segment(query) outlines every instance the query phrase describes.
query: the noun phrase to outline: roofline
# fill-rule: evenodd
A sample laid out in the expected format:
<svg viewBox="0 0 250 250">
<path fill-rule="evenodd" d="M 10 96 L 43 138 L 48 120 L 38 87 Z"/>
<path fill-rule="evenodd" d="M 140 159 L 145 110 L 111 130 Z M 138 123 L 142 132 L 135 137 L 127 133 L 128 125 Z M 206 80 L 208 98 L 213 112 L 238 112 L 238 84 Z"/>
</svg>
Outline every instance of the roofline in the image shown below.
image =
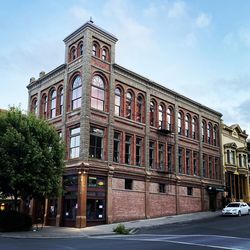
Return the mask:
<svg viewBox="0 0 250 250">
<path fill-rule="evenodd" d="M 191 102 L 193 104 L 201 108 L 213 113 L 221 118 L 222 117 L 222 113 L 203 105 L 202 104 L 195 101 L 174 91 L 155 82 L 151 80 L 150 79 L 140 75 L 130 70 L 125 68 L 122 66 L 115 63 L 114 65 L 113 63 L 114 68 L 116 68 L 127 73 L 132 75 L 144 81 L 145 81 L 151 85 L 153 85 L 156 87 L 168 92 L 177 97 L 185 101 Z"/>
<path fill-rule="evenodd" d="M 91 21 L 89 21 L 87 22 L 77 29 L 72 33 L 66 37 L 63 41 L 66 43 L 69 40 L 75 36 L 79 33 L 83 31 L 88 28 L 89 28 L 100 33 L 104 35 L 110 39 L 115 42 L 119 41 L 118 40 L 114 35 L 110 33 L 96 25 Z"/>
<path fill-rule="evenodd" d="M 66 68 L 66 64 L 61 64 L 61 65 L 47 73 L 43 76 L 39 78 L 38 79 L 33 81 L 25 87 L 28 89 L 30 89 L 34 85 L 39 83 L 43 80 L 44 80 L 54 74 L 60 71 L 65 69 Z"/>
</svg>

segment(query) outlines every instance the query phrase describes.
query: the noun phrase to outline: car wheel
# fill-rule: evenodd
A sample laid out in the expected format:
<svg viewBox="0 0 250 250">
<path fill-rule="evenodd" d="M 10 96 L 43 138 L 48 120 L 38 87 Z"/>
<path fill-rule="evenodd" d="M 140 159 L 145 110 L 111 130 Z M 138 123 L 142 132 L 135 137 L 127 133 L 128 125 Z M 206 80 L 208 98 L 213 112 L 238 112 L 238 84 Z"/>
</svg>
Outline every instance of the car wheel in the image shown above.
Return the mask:
<svg viewBox="0 0 250 250">
<path fill-rule="evenodd" d="M 241 216 L 241 211 L 239 211 L 238 214 L 238 216 Z"/>
</svg>

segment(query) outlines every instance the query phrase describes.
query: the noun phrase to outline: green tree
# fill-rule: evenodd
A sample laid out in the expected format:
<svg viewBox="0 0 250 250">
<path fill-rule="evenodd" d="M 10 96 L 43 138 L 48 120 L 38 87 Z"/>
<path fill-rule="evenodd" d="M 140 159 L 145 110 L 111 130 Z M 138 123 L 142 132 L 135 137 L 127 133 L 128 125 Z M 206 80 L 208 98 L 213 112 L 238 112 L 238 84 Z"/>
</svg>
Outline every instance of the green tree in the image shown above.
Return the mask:
<svg viewBox="0 0 250 250">
<path fill-rule="evenodd" d="M 9 111 L 0 113 L 0 192 L 3 197 L 14 197 L 16 207 L 17 203 L 17 199 L 20 198 L 26 201 L 32 198 L 37 198 L 54 196 L 59 193 L 61 185 L 60 183 L 64 168 L 64 146 L 54 128 L 45 121 L 37 118 L 31 113 L 27 115 L 23 114 L 19 109 L 11 107 Z"/>
</svg>

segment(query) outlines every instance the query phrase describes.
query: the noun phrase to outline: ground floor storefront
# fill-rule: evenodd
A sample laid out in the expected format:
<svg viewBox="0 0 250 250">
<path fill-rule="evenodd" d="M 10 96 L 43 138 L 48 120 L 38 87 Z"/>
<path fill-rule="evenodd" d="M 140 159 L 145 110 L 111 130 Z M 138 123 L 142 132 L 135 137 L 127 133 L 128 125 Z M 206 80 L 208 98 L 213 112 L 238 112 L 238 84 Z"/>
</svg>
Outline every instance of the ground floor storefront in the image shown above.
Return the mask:
<svg viewBox="0 0 250 250">
<path fill-rule="evenodd" d="M 64 191 L 60 197 L 48 199 L 41 201 L 32 201 L 31 212 L 35 221 L 38 216 L 43 218 L 44 224 L 53 226 L 82 227 L 104 224 L 150 218 L 212 210 L 221 209 L 222 193 L 224 190 L 222 184 L 218 181 L 211 182 L 195 177 L 194 178 L 178 177 L 165 174 L 154 174 L 140 170 L 131 170 L 126 172 L 122 169 L 110 167 L 108 169 L 95 167 L 81 167 L 70 168 L 65 174 L 62 181 Z"/>
</svg>

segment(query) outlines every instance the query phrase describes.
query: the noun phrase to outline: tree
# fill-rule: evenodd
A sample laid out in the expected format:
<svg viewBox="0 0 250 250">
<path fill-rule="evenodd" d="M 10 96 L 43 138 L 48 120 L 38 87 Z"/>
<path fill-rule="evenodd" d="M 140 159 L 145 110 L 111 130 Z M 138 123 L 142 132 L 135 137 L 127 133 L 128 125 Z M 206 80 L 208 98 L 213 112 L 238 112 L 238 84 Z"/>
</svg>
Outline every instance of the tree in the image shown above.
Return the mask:
<svg viewBox="0 0 250 250">
<path fill-rule="evenodd" d="M 58 134 L 53 127 L 48 124 L 45 120 L 38 119 L 31 113 L 27 115 L 23 114 L 18 108 L 10 108 L 10 110 L 5 112 L 0 112 L 0 193 L 5 197 L 14 197 L 15 203 L 15 208 L 17 205 L 17 199 L 20 198 L 26 201 L 35 198 L 48 197 L 57 195 L 60 190 L 61 184 L 61 179 L 64 168 L 64 146 L 60 139 Z"/>
</svg>

